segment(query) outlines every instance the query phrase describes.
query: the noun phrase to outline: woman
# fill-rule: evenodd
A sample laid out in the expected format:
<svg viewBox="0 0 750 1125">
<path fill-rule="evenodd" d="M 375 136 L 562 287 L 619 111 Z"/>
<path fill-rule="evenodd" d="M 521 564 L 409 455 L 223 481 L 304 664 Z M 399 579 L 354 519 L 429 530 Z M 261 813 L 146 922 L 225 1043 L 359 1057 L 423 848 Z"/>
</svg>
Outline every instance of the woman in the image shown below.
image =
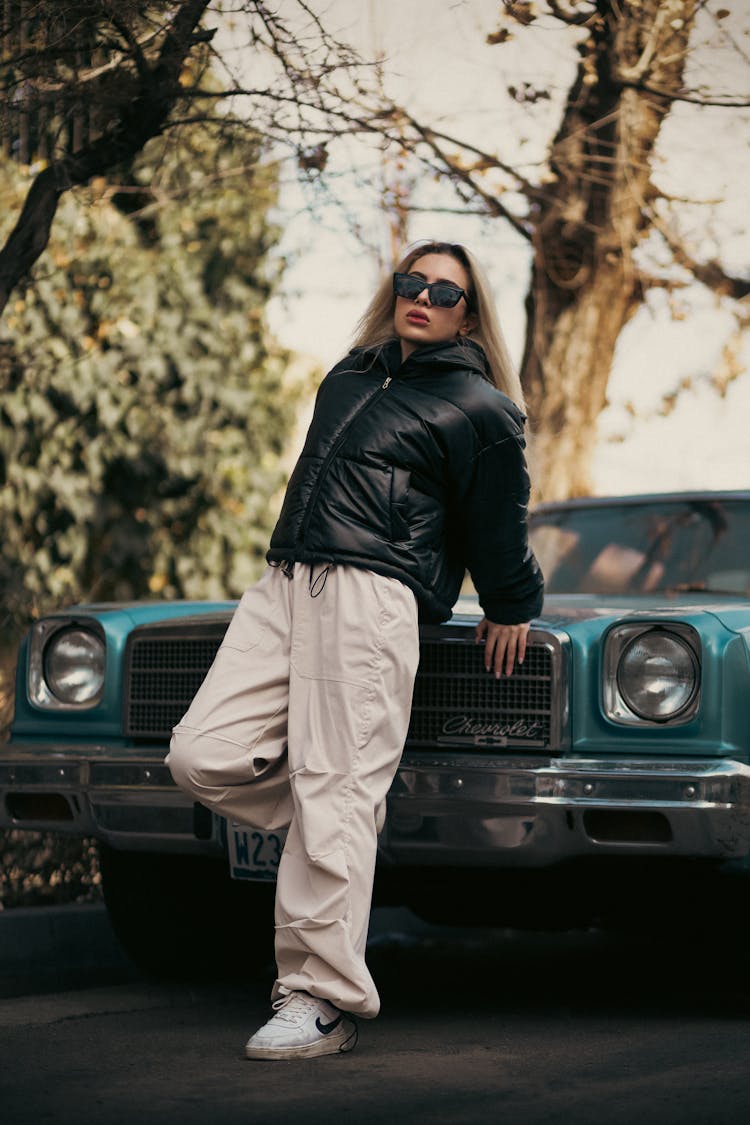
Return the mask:
<svg viewBox="0 0 750 1125">
<path fill-rule="evenodd" d="M 289 830 L 278 873 L 275 915 L 277 976 L 272 995 L 275 1014 L 246 1044 L 247 1057 L 269 1059 L 306 1057 L 350 1050 L 357 1038 L 350 1014 L 374 1017 L 380 1000 L 364 961 L 377 842 L 388 792 L 405 742 L 418 659 L 418 620 L 437 622 L 448 619 L 468 566 L 485 615 L 475 634 L 485 645 L 485 667 L 497 677 L 523 662 L 529 622 L 541 609 L 542 578 L 526 539 L 527 472 L 525 467 L 520 385 L 509 364 L 488 287 L 474 258 L 459 244 L 429 243 L 413 248 L 378 291 L 360 323 L 354 349 L 322 380 L 304 449 L 293 472 L 267 557 L 270 565 L 261 581 L 244 594 L 208 676 L 174 734 L 168 759 L 176 783 L 200 802 L 241 824 Z"/>
</svg>

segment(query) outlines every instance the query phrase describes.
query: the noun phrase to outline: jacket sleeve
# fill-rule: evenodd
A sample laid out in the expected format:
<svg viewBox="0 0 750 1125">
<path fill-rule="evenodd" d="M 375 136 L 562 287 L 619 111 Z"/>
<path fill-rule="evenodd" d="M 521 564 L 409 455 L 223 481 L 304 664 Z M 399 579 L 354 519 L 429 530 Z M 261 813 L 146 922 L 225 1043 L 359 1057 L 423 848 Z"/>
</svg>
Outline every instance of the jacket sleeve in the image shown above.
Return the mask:
<svg viewBox="0 0 750 1125">
<path fill-rule="evenodd" d="M 477 452 L 472 472 L 461 500 L 461 522 L 465 547 L 465 562 L 474 583 L 483 612 L 490 621 L 501 624 L 525 623 L 540 614 L 543 600 L 543 576 L 528 543 L 527 524 L 529 481 L 524 454 L 525 442 L 521 432 L 505 437 Z"/>
</svg>

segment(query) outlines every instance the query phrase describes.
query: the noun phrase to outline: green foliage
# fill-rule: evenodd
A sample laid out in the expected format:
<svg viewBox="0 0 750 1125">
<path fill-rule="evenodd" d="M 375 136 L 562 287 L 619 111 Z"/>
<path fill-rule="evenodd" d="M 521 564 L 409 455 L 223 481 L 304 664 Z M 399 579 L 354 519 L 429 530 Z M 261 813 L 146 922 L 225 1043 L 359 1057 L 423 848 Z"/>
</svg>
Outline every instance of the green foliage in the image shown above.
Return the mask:
<svg viewBox="0 0 750 1125">
<path fill-rule="evenodd" d="M 267 218 L 276 191 L 275 169 L 260 164 L 257 141 L 204 129 L 150 142 L 125 183 L 95 181 L 89 189 L 63 194 L 49 247 L 21 296 L 10 304 L 0 332 L 0 582 L 6 618 L 18 627 L 45 610 L 82 598 L 123 599 L 146 594 L 187 598 L 236 596 L 258 575 L 283 477 L 281 458 L 300 390 L 286 375 L 290 356 L 269 337 L 263 309 L 276 281 L 267 260 L 278 234 Z M 0 191 L 16 214 L 29 181 L 16 166 L 0 166 Z"/>
</svg>

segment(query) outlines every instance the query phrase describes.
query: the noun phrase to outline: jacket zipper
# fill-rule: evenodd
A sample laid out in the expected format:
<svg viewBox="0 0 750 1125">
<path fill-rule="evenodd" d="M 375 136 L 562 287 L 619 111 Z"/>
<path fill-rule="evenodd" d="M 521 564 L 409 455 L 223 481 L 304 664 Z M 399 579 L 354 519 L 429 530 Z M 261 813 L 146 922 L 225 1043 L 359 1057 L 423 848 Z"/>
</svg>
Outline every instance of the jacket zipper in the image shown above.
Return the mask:
<svg viewBox="0 0 750 1125">
<path fill-rule="evenodd" d="M 319 493 L 331 464 L 336 454 L 346 438 L 349 430 L 356 420 L 376 402 L 386 391 L 392 380 L 392 376 L 388 375 L 380 387 L 375 390 L 369 399 L 364 402 L 350 418 L 326 457 L 320 469 L 318 477 L 309 499 L 306 513 L 301 526 L 298 540 L 304 543 Z"/>
</svg>

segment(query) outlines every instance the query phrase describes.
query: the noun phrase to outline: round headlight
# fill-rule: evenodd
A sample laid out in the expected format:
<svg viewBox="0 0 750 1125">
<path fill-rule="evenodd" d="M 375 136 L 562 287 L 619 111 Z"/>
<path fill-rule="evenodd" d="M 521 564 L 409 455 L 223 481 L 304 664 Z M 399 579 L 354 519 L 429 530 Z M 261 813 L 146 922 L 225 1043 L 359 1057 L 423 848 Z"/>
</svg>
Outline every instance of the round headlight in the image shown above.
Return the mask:
<svg viewBox="0 0 750 1125">
<path fill-rule="evenodd" d="M 51 637 L 44 651 L 44 677 L 51 692 L 62 702 L 70 704 L 84 704 L 95 700 L 101 693 L 104 681 L 105 649 L 103 641 L 94 633 L 81 628 L 68 628 L 56 633 Z"/>
<path fill-rule="evenodd" d="M 678 636 L 665 630 L 652 629 L 638 635 L 622 650 L 617 671 L 617 683 L 622 698 L 631 711 L 641 718 L 652 721 L 666 721 L 677 716 L 691 704 L 698 687 L 698 665 L 695 655 L 689 645 Z"/>
</svg>

